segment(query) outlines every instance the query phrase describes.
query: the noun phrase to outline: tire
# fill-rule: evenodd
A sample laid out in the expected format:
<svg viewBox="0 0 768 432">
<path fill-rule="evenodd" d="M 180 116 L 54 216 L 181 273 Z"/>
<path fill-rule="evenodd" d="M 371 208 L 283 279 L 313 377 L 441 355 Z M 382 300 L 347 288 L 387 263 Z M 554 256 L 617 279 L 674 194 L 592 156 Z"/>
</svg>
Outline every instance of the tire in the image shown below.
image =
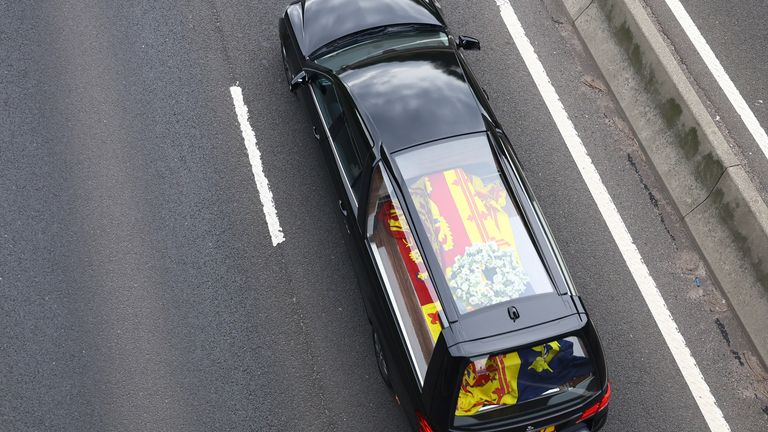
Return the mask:
<svg viewBox="0 0 768 432">
<path fill-rule="evenodd" d="M 386 361 L 386 358 L 384 350 L 381 344 L 381 340 L 377 332 L 374 329 L 372 333 L 373 336 L 374 352 L 377 365 L 382 379 L 388 388 L 392 388 L 390 376 L 390 370 Z"/>
</svg>

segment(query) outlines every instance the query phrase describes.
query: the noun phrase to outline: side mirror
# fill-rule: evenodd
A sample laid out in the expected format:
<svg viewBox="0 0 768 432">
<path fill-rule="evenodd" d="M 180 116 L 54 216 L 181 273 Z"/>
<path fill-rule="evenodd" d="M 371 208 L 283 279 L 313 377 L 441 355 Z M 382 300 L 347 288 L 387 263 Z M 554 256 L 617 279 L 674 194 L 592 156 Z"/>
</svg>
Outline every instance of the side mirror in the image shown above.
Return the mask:
<svg viewBox="0 0 768 432">
<path fill-rule="evenodd" d="M 301 87 L 308 83 L 308 77 L 305 71 L 301 71 L 295 75 L 290 84 L 290 92 L 294 92 Z"/>
<path fill-rule="evenodd" d="M 469 50 L 480 50 L 481 48 L 479 40 L 475 38 L 466 36 L 459 36 L 457 43 L 457 46 L 462 49 Z"/>
</svg>

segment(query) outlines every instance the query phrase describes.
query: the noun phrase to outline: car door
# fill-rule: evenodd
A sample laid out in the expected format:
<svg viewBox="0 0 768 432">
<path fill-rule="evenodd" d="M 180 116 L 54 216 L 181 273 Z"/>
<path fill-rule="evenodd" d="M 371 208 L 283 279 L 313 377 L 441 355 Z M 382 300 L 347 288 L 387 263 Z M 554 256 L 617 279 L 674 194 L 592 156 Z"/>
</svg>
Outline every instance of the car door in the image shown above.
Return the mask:
<svg viewBox="0 0 768 432">
<path fill-rule="evenodd" d="M 338 210 L 341 214 L 349 231 L 357 227 L 356 219 L 363 193 L 363 182 L 364 160 L 358 147 L 360 143 L 356 142 L 356 134 L 353 134 L 356 118 L 349 115 L 349 108 L 342 97 L 335 79 L 328 75 L 319 71 L 310 71 L 308 90 L 310 95 L 310 101 L 314 107 L 313 126 L 313 134 L 323 148 L 334 176 L 339 197 L 337 204 Z"/>
<path fill-rule="evenodd" d="M 339 198 L 337 204 L 340 215 L 344 220 L 348 233 L 346 240 L 352 264 L 359 283 L 367 314 L 370 320 L 374 312 L 373 293 L 376 285 L 371 285 L 370 271 L 371 259 L 364 243 L 365 239 L 363 226 L 359 221 L 364 215 L 360 209 L 366 202 L 372 161 L 373 157 L 371 141 L 363 130 L 363 126 L 356 111 L 343 99 L 343 88 L 328 75 L 321 72 L 314 72 L 308 85 L 309 99 L 316 113 L 314 131 L 316 139 L 323 146 L 327 159 L 335 178 Z"/>
</svg>

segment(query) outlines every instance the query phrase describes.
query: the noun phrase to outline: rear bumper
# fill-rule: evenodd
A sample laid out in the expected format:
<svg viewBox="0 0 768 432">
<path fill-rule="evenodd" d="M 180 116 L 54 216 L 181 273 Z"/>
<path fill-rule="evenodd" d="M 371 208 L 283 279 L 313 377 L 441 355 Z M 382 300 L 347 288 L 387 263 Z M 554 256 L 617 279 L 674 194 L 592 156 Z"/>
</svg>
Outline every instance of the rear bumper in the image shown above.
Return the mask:
<svg viewBox="0 0 768 432">
<path fill-rule="evenodd" d="M 555 426 L 555 432 L 595 432 L 601 430 L 607 421 L 607 417 L 610 406 L 598 412 L 588 419 L 582 422 L 578 422 L 578 420 L 584 410 L 595 403 L 593 399 L 590 402 L 582 404 L 577 407 L 572 407 L 566 411 L 521 422 L 513 422 L 516 424 L 491 424 L 466 428 L 448 429 L 452 432 L 538 432 L 547 430 L 551 426 Z"/>
</svg>

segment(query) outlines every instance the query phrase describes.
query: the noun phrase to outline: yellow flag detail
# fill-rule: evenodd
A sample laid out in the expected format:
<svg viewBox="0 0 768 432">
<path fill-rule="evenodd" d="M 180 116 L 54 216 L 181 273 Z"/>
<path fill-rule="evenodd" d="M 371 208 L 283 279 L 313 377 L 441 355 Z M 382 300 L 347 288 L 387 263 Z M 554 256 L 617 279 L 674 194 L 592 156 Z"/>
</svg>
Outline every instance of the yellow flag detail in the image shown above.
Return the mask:
<svg viewBox="0 0 768 432">
<path fill-rule="evenodd" d="M 436 302 L 422 306 L 423 313 L 427 324 L 431 334 L 433 342 L 436 342 L 442 329 L 442 326 L 440 321 L 439 314 L 440 309 L 439 304 Z"/>
<path fill-rule="evenodd" d="M 467 416 L 475 414 L 482 407 L 488 405 L 512 405 L 517 402 L 518 394 L 517 382 L 521 364 L 520 357 L 516 351 L 508 354 L 489 356 L 484 364 L 479 365 L 475 362 L 470 363 L 465 371 L 457 403 L 456 416 Z"/>
<path fill-rule="evenodd" d="M 545 370 L 552 372 L 554 371 L 549 366 L 550 361 L 556 356 L 560 349 L 560 344 L 556 341 L 533 347 L 531 349 L 541 354 L 536 358 L 528 369 L 532 369 L 539 373 Z"/>
</svg>

